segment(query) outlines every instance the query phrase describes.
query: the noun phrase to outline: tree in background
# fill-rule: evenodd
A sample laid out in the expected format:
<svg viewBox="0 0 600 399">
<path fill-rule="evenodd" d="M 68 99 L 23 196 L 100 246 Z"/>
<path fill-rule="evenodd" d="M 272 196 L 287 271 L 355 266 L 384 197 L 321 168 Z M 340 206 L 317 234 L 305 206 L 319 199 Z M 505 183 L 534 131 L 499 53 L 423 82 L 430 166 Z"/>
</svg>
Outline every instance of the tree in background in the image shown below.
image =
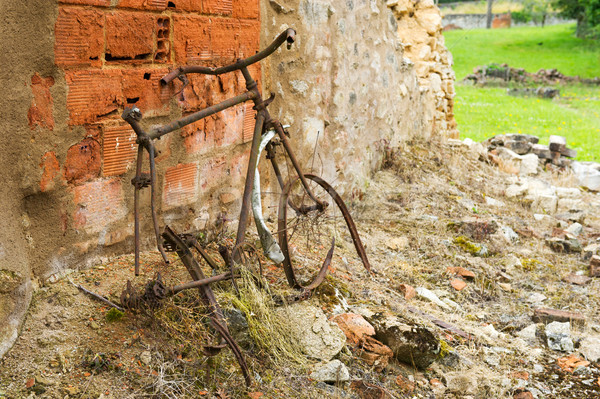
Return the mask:
<svg viewBox="0 0 600 399">
<path fill-rule="evenodd" d="M 546 19 L 550 11 L 551 0 L 524 0 L 523 5 L 523 11 L 529 14 L 532 21 L 537 25 L 541 25 L 542 27 L 545 25 Z"/>
<path fill-rule="evenodd" d="M 576 33 L 578 37 L 587 36 L 596 37 L 600 37 L 600 0 L 555 0 L 553 6 L 559 10 L 563 16 L 577 20 L 577 29 Z"/>
<path fill-rule="evenodd" d="M 487 29 L 490 29 L 492 24 L 492 14 L 493 0 L 487 0 L 487 14 L 486 25 Z"/>
</svg>

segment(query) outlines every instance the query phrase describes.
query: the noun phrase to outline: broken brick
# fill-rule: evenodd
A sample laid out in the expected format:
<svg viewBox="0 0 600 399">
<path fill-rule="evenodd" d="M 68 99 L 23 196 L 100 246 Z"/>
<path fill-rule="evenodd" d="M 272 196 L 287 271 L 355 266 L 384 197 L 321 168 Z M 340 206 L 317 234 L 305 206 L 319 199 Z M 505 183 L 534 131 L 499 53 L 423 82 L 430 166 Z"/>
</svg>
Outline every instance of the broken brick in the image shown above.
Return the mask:
<svg viewBox="0 0 600 399">
<path fill-rule="evenodd" d="M 466 287 L 467 285 L 468 284 L 461 279 L 455 278 L 450 281 L 450 284 L 455 290 L 460 291 Z"/>
<path fill-rule="evenodd" d="M 59 162 L 54 152 L 46 152 L 42 157 L 40 165 L 42 169 L 42 177 L 40 183 L 40 190 L 43 192 L 49 191 L 54 188 L 54 179 L 59 175 L 60 167 Z"/>
<path fill-rule="evenodd" d="M 64 176 L 68 183 L 74 184 L 78 184 L 91 179 L 99 175 L 101 166 L 100 145 L 97 141 L 91 138 L 86 138 L 79 143 L 72 146 L 68 149 L 64 169 Z"/>
<path fill-rule="evenodd" d="M 464 278 L 469 279 L 473 279 L 475 278 L 475 274 L 471 271 L 463 267 L 454 267 L 448 266 L 446 271 L 450 274 L 454 275 L 458 275 Z"/>
<path fill-rule="evenodd" d="M 258 0 L 233 0 L 232 5 L 233 18 L 248 19 L 259 19 L 259 4 Z"/>
<path fill-rule="evenodd" d="M 154 47 L 154 32 L 156 28 L 157 20 L 153 14 L 129 12 L 116 12 L 106 16 L 106 52 L 105 57 L 107 62 L 138 62 L 151 61 Z"/>
<path fill-rule="evenodd" d="M 532 320 L 537 323 L 541 322 L 543 323 L 547 323 L 555 321 L 562 322 L 569 322 L 572 324 L 576 324 L 581 325 L 585 324 L 585 316 L 578 312 L 574 312 L 554 309 L 546 308 L 540 308 L 534 310 L 534 314 Z"/>
<path fill-rule="evenodd" d="M 403 295 L 406 300 L 409 300 L 415 297 L 417 295 L 415 288 L 407 284 L 399 284 L 398 289 Z"/>
<path fill-rule="evenodd" d="M 165 204 L 165 208 L 171 208 L 180 206 L 194 202 L 197 196 L 197 163 L 189 163 L 187 164 L 180 164 L 166 170 L 164 179 L 163 202 Z"/>
<path fill-rule="evenodd" d="M 42 78 L 39 74 L 35 73 L 31 79 L 31 88 L 33 96 L 32 102 L 28 112 L 28 116 L 29 126 L 33 129 L 37 126 L 53 130 L 55 124 L 53 114 L 53 100 L 49 89 L 53 86 L 55 82 L 53 77 Z"/>
<path fill-rule="evenodd" d="M 362 340 L 364 336 L 371 336 L 375 335 L 375 328 L 360 315 L 352 313 L 345 313 L 333 317 L 331 320 L 337 324 L 346 336 L 348 343 L 357 344 Z"/>
<path fill-rule="evenodd" d="M 120 70 L 91 70 L 67 71 L 66 76 L 66 80 L 69 87 L 67 98 L 67 108 L 70 116 L 69 125 L 79 125 L 96 122 L 100 119 L 111 115 L 116 118 L 118 110 L 124 103 L 121 80 L 122 74 Z"/>
<path fill-rule="evenodd" d="M 562 279 L 566 282 L 577 285 L 585 285 L 591 281 L 591 278 L 583 275 L 579 275 L 574 273 L 571 273 L 567 275 Z"/>
</svg>

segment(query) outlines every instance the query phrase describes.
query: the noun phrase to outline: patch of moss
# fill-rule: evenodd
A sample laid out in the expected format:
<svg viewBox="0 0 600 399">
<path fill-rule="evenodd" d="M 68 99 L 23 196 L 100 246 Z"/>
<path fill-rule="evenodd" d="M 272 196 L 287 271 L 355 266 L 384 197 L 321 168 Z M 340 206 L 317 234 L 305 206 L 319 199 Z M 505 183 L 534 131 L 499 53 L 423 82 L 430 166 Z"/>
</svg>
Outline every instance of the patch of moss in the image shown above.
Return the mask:
<svg viewBox="0 0 600 399">
<path fill-rule="evenodd" d="M 475 256 L 483 256 L 485 251 L 483 247 L 472 242 L 468 238 L 464 236 L 458 236 L 453 239 L 454 244 L 458 246 L 465 251 L 470 253 Z"/>
<path fill-rule="evenodd" d="M 444 340 L 442 339 L 440 339 L 439 344 L 439 356 L 440 358 L 444 358 L 446 356 L 450 353 L 451 349 L 450 345 Z"/>
<path fill-rule="evenodd" d="M 541 264 L 541 262 L 537 260 L 532 258 L 527 258 L 529 259 L 523 259 L 521 260 L 522 268 L 527 271 L 531 271 L 536 270 L 537 266 Z"/>
<path fill-rule="evenodd" d="M 112 322 L 120 320 L 124 315 L 124 312 L 119 310 L 115 308 L 112 308 L 106 313 L 105 318 L 107 322 Z"/>
</svg>

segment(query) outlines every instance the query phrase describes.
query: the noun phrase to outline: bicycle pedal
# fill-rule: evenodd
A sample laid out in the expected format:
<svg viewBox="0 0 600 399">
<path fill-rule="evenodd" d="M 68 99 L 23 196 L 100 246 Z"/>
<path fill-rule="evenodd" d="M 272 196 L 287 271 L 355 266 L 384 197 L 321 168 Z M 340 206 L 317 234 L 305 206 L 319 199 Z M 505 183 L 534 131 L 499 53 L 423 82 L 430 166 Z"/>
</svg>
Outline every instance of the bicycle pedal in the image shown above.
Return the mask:
<svg viewBox="0 0 600 399">
<path fill-rule="evenodd" d="M 176 252 L 177 250 L 177 244 L 166 240 L 164 240 L 163 243 L 163 247 L 166 253 L 167 252 Z"/>
</svg>

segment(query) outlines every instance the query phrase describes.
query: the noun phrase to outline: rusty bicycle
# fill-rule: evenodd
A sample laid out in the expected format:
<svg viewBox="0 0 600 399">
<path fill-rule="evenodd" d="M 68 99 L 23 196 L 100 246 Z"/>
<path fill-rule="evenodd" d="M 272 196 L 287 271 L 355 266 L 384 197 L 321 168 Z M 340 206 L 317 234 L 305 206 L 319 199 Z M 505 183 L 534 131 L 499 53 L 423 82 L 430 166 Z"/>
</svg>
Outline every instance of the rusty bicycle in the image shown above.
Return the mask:
<svg viewBox="0 0 600 399">
<path fill-rule="evenodd" d="M 135 274 L 139 274 L 140 234 L 140 190 L 150 186 L 152 221 L 158 249 L 168 264 L 167 251 L 176 251 L 194 281 L 171 288 L 153 284 L 151 294 L 158 297 L 179 292 L 184 289 L 198 288 L 211 316 L 211 322 L 236 355 L 248 383 L 249 378 L 241 352 L 229 334 L 224 318 L 210 287 L 211 283 L 236 278 L 236 271 L 233 265 L 241 263 L 251 208 L 263 251 L 274 263 L 282 265 L 289 286 L 309 293 L 323 282 L 330 266 L 336 243 L 341 241 L 352 242 L 358 257 L 367 270 L 371 269 L 368 258 L 353 220 L 343 200 L 330 184 L 316 174 L 304 173 L 293 151 L 288 131 L 279 121 L 272 118 L 267 108 L 274 98 L 273 94 L 264 100 L 257 84 L 247 68 L 271 55 L 286 42 L 288 50 L 294 42 L 296 31 L 287 28 L 268 47 L 252 56 L 222 67 L 181 66 L 173 70 L 161 79 L 161 85 L 168 85 L 178 78 L 185 87 L 189 82 L 186 75 L 193 74 L 218 75 L 240 71 L 245 81 L 246 92 L 161 126 L 154 126 L 147 130 L 142 127 L 140 110 L 134 107 L 125 109 L 121 117 L 129 123 L 137 136 L 138 147 L 135 176 L 131 181 L 134 186 Z M 157 153 L 153 141 L 169 133 L 226 109 L 252 100 L 256 116 L 234 248 L 221 248 L 221 255 L 230 269 L 227 273 L 206 278 L 191 251 L 193 247 L 213 270 L 217 268 L 217 264 L 192 235 L 176 233 L 167 226 L 161 235 L 155 203 L 156 170 L 155 159 Z M 263 149 L 270 163 L 279 187 L 278 210 L 275 239 L 263 219 L 262 212 L 258 161 Z M 144 151 L 149 155 L 149 174 L 142 173 Z M 286 161 L 288 174 L 285 178 L 279 162 L 282 157 Z M 121 299 L 126 304 L 134 299 L 130 289 Z M 303 279 L 298 276 L 301 268 Z"/>
</svg>

